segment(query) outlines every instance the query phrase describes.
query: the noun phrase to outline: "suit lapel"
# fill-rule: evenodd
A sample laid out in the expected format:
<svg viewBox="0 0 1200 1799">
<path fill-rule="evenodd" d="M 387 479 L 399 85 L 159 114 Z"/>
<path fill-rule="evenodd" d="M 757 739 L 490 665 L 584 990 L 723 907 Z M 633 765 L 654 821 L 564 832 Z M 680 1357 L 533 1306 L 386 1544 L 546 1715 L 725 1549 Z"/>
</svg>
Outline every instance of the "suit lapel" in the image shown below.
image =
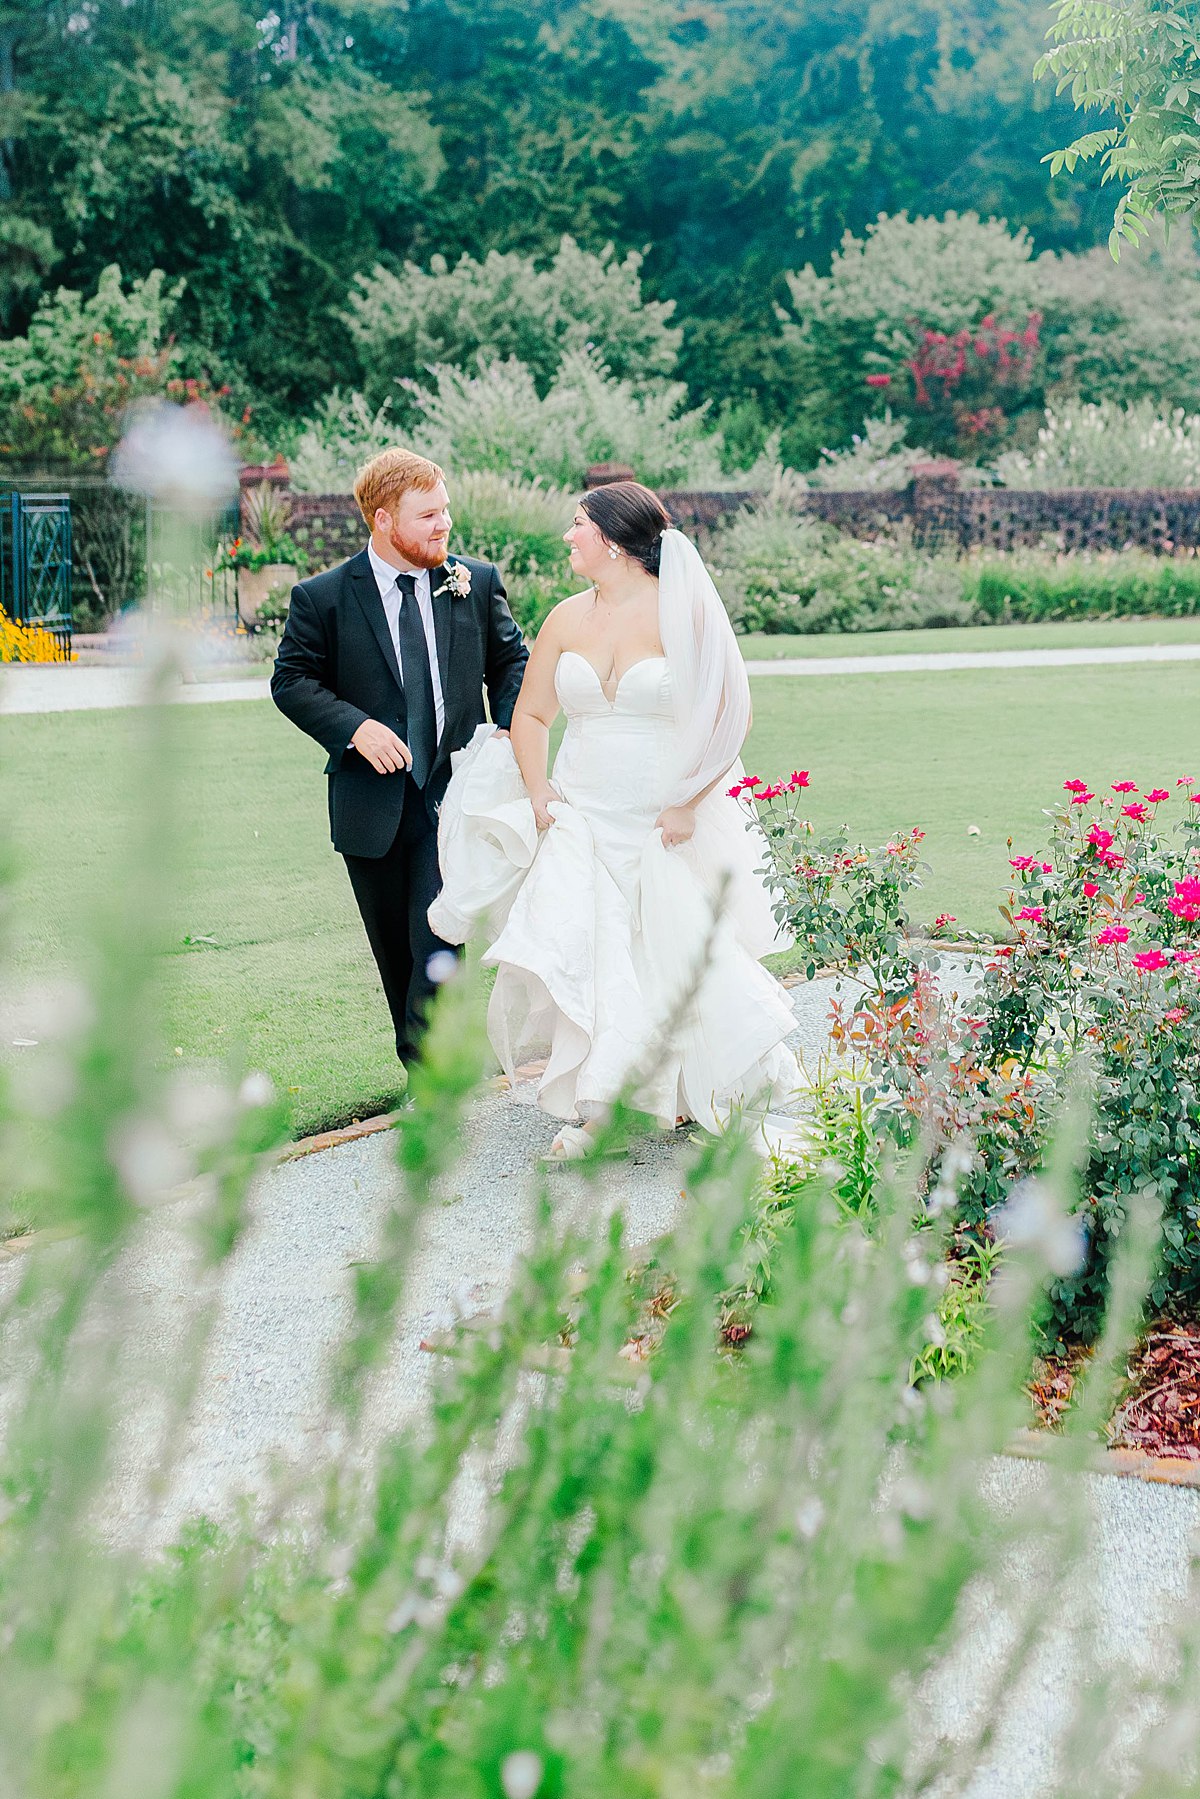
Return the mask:
<svg viewBox="0 0 1200 1799">
<path fill-rule="evenodd" d="M 388 667 L 398 687 L 403 691 L 403 684 L 395 648 L 378 588 L 366 550 L 351 560 L 350 571 L 353 579 L 354 591 L 365 617 L 375 636 Z"/>
<path fill-rule="evenodd" d="M 451 645 L 453 633 L 453 613 L 454 601 L 449 586 L 449 569 L 445 564 L 430 573 L 431 594 L 437 655 L 444 708 L 448 719 L 450 707 L 449 696 L 449 674 Z"/>
</svg>

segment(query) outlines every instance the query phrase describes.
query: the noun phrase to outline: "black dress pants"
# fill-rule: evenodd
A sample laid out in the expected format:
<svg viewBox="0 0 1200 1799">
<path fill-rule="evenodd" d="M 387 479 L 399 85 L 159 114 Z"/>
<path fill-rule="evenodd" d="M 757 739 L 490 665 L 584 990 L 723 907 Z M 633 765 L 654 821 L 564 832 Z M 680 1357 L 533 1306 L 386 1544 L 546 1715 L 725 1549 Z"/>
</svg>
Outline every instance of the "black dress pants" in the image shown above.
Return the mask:
<svg viewBox="0 0 1200 1799">
<path fill-rule="evenodd" d="M 436 985 L 426 970 L 431 957 L 440 951 L 458 952 L 432 932 L 426 912 L 441 888 L 435 824 L 422 791 L 407 781 L 403 810 L 397 834 L 389 850 L 379 859 L 344 855 L 349 877 L 381 979 L 393 1022 L 398 1056 L 404 1063 L 417 1058 L 426 1025 L 426 1010 Z"/>
</svg>

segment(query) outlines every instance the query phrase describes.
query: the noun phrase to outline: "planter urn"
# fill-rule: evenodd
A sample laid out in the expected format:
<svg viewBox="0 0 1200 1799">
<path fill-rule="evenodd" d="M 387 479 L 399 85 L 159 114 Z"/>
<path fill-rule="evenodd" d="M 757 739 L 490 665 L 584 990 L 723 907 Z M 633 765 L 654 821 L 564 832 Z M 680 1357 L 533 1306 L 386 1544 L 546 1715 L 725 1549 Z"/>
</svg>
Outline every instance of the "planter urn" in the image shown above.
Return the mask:
<svg viewBox="0 0 1200 1799">
<path fill-rule="evenodd" d="M 273 590 L 294 585 L 298 579 L 298 570 L 295 565 L 284 563 L 268 563 L 257 569 L 239 569 L 237 573 L 237 602 L 240 622 L 249 629 L 255 628 L 259 612 Z"/>
</svg>

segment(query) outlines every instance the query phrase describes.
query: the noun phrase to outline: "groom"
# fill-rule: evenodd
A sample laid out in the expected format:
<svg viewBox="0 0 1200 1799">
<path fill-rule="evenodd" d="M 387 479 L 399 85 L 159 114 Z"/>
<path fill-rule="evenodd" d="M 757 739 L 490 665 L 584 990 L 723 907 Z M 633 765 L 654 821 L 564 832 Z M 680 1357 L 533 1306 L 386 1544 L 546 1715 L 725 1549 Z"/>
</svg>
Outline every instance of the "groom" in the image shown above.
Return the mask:
<svg viewBox="0 0 1200 1799">
<path fill-rule="evenodd" d="M 343 857 L 390 1008 L 399 1058 L 406 1062 L 418 1056 L 431 992 L 430 959 L 450 949 L 428 925 L 427 912 L 441 885 L 437 853 L 437 810 L 449 780 L 451 752 L 464 746 L 484 719 L 483 688 L 494 724 L 507 731 L 528 656 L 497 568 L 487 561 L 447 556 L 451 518 L 444 474 L 436 464 L 398 447 L 372 458 L 359 472 L 353 492 L 370 533 L 370 543 L 348 562 L 295 585 L 270 687 L 279 710 L 326 749 L 332 841 Z"/>
</svg>

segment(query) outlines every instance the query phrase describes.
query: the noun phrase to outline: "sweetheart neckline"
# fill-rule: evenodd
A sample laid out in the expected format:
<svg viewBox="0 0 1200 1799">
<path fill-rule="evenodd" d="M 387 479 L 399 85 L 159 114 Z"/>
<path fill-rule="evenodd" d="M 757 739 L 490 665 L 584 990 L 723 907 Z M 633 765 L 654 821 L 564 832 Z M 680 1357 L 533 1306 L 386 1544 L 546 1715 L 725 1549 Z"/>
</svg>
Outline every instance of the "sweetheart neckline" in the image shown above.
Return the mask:
<svg viewBox="0 0 1200 1799">
<path fill-rule="evenodd" d="M 564 656 L 570 655 L 585 663 L 592 673 L 603 698 L 611 707 L 615 706 L 623 682 L 633 670 L 648 663 L 659 662 L 666 663 L 668 659 L 664 654 L 639 659 L 629 665 L 619 678 L 611 698 L 610 698 L 597 669 L 583 653 L 572 649 L 567 649 L 560 652 L 560 663 Z"/>
</svg>

